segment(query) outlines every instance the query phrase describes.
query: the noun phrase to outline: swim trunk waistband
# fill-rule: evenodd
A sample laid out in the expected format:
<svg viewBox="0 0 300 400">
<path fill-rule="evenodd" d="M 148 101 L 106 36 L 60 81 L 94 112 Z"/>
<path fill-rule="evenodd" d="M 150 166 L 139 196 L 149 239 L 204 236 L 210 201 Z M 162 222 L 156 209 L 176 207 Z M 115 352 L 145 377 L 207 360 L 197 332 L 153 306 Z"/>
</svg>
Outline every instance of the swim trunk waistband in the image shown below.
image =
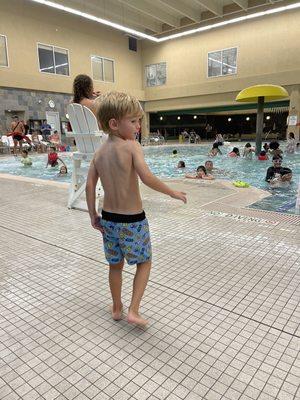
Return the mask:
<svg viewBox="0 0 300 400">
<path fill-rule="evenodd" d="M 113 213 L 102 210 L 102 219 L 113 222 L 120 223 L 132 223 L 142 221 L 146 218 L 145 213 L 144 211 L 138 214 L 128 215 L 130 214 L 123 214 Z"/>
</svg>

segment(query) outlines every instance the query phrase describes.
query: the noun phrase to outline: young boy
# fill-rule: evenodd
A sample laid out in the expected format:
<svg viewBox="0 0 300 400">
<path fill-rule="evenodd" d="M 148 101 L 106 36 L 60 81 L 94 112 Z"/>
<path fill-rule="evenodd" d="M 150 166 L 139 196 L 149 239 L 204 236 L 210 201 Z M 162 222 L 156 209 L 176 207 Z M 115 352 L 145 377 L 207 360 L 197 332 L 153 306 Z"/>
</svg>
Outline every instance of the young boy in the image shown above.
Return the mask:
<svg viewBox="0 0 300 400">
<path fill-rule="evenodd" d="M 58 166 L 58 161 L 60 161 L 66 168 L 66 165 L 63 160 L 59 157 L 54 146 L 51 146 L 49 150 L 46 167 L 47 168 L 49 164 L 51 167 L 55 167 Z"/>
<path fill-rule="evenodd" d="M 28 155 L 28 151 L 24 149 L 23 149 L 21 153 L 22 158 L 20 159 L 21 163 L 25 166 L 32 166 L 32 160 Z"/>
<path fill-rule="evenodd" d="M 106 142 L 97 150 L 91 163 L 87 179 L 86 192 L 88 208 L 93 228 L 100 230 L 103 236 L 105 255 L 109 265 L 109 281 L 113 304 L 111 310 L 113 320 L 121 320 L 123 307 L 121 299 L 122 271 L 125 258 L 129 265 L 138 264 L 133 284 L 133 291 L 127 317 L 129 323 L 145 326 L 149 322 L 139 315 L 140 303 L 149 277 L 151 266 L 151 246 L 148 222 L 144 214 L 139 188 L 138 177 L 150 188 L 186 203 L 186 193 L 174 191 L 152 174 L 145 162 L 141 145 L 134 140 L 136 135 L 140 128 L 140 119 L 143 115 L 143 111 L 138 100 L 126 94 L 117 92 L 111 92 L 101 96 L 98 100 L 97 117 L 102 128 L 109 136 Z M 100 178 L 104 191 L 102 218 L 98 215 L 95 206 L 95 191 L 98 178 Z"/>
</svg>

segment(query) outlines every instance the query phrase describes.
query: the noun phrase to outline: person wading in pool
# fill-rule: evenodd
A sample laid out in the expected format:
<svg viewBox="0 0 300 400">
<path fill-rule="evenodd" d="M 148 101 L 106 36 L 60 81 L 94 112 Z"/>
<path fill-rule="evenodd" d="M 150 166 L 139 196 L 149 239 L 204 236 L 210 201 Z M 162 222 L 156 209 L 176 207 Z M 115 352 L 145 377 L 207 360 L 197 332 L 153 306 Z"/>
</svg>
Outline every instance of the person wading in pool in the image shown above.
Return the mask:
<svg viewBox="0 0 300 400">
<path fill-rule="evenodd" d="M 273 160 L 273 166 L 268 168 L 265 180 L 271 184 L 272 185 L 280 183 L 288 183 L 291 181 L 292 177 L 292 171 L 291 169 L 286 167 L 282 167 L 282 158 L 279 156 L 274 156 L 272 160 Z"/>
</svg>

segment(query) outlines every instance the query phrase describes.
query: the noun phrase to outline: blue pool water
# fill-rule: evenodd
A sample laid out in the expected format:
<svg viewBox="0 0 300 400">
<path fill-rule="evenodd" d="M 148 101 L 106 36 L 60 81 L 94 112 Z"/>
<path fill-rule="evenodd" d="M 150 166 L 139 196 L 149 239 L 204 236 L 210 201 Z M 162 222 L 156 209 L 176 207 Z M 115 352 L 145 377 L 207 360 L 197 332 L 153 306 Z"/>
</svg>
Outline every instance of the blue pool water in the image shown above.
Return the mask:
<svg viewBox="0 0 300 400">
<path fill-rule="evenodd" d="M 223 155 L 212 158 L 216 171 L 213 175 L 217 178 L 233 181 L 236 180 L 242 180 L 247 182 L 251 185 L 269 191 L 271 196 L 251 206 L 255 208 L 292 213 L 295 209 L 294 205 L 297 192 L 297 185 L 300 174 L 300 154 L 288 155 L 284 156 L 283 166 L 291 168 L 293 172 L 293 181 L 289 188 L 273 189 L 270 190 L 267 184 L 264 180 L 267 168 L 272 165 L 272 161 L 257 161 L 253 156 L 253 160 L 237 159 L 227 158 L 227 152 L 232 148 L 226 147 L 222 148 Z M 158 176 L 164 178 L 177 178 L 184 177 L 184 173 L 193 173 L 198 165 L 204 165 L 204 162 L 209 159 L 206 154 L 212 145 L 202 145 L 176 146 L 172 147 L 166 146 L 144 147 L 145 158 L 153 173 Z M 61 153 L 60 156 L 64 161 L 68 167 L 69 173 L 65 176 L 59 176 L 57 167 L 53 168 L 49 167 L 46 170 L 47 154 L 30 156 L 34 162 L 32 167 L 24 167 L 20 162 L 20 158 L 11 157 L 7 157 L 0 159 L 0 173 L 6 173 L 61 182 L 69 182 L 71 178 L 72 161 L 69 153 Z M 178 170 L 176 166 L 179 160 L 184 160 L 186 164 L 186 170 Z M 174 158 L 171 151 L 176 148 L 179 154 Z M 242 152 L 244 144 L 240 143 L 238 146 Z M 83 164 L 84 168 L 88 169 L 88 164 Z"/>
</svg>

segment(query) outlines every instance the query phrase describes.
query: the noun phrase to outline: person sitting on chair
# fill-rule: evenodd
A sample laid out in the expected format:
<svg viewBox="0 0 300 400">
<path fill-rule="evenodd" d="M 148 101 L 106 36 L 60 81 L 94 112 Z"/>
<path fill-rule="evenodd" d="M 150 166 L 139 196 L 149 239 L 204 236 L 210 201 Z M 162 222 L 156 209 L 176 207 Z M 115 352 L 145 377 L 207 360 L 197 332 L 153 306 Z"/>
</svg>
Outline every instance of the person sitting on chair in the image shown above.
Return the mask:
<svg viewBox="0 0 300 400">
<path fill-rule="evenodd" d="M 88 75 L 82 74 L 75 76 L 73 84 L 73 103 L 77 103 L 87 107 L 95 114 L 96 112 L 95 99 L 101 94 L 100 91 L 94 91 L 92 79 Z"/>
</svg>

